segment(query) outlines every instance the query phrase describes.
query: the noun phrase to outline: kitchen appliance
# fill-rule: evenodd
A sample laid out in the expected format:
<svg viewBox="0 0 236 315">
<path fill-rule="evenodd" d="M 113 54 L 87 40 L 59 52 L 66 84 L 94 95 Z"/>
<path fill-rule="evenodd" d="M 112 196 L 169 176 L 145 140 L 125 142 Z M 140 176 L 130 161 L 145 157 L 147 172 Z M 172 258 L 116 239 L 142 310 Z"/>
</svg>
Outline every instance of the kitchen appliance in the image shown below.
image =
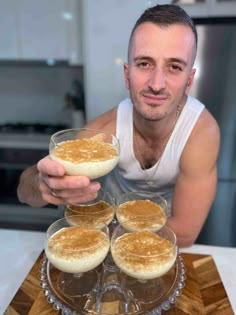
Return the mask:
<svg viewBox="0 0 236 315">
<path fill-rule="evenodd" d="M 36 163 L 43 157 L 48 155 L 50 136 L 54 133 L 67 127 L 67 126 L 59 124 L 55 125 L 51 125 L 38 123 L 17 123 L 9 123 L 0 125 L 0 203 L 0 227 L 7 228 L 31 229 L 36 230 L 45 230 L 48 226 L 51 223 L 61 216 L 56 206 L 48 206 L 44 208 L 35 208 L 22 204 L 18 200 L 16 190 L 21 172 L 28 167 Z"/>
<path fill-rule="evenodd" d="M 220 153 L 218 161 L 218 184 L 216 196 L 208 218 L 197 241 L 199 243 L 223 246 L 236 246 L 236 234 L 234 229 L 234 225 L 236 221 L 236 152 L 236 92 L 235 88 L 236 84 L 236 18 L 215 18 L 213 19 L 196 19 L 197 29 L 199 36 L 199 42 L 198 53 L 195 64 L 197 70 L 195 80 L 190 94 L 196 97 L 205 104 L 208 109 L 213 115 L 219 124 L 221 133 L 221 140 Z"/>
</svg>

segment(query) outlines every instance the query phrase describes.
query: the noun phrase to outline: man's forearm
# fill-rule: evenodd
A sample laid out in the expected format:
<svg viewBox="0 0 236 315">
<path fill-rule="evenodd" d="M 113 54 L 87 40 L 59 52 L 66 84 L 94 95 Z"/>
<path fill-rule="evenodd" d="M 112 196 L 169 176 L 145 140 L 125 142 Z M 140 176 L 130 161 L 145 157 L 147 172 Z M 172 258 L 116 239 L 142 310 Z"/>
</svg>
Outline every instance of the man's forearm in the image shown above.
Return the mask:
<svg viewBox="0 0 236 315">
<path fill-rule="evenodd" d="M 17 192 L 18 198 L 21 203 L 25 203 L 31 206 L 36 207 L 42 207 L 46 205 L 47 204 L 42 198 L 41 194 L 39 190 L 39 182 L 38 173 L 36 165 L 25 170 L 21 175 L 19 180 L 19 184 L 17 190 Z"/>
<path fill-rule="evenodd" d="M 189 229 L 185 227 L 181 224 L 175 221 L 178 221 L 173 217 L 169 217 L 171 218 L 168 218 L 166 225 L 174 231 L 176 235 L 177 239 L 177 243 L 178 247 L 182 248 L 183 247 L 189 247 L 193 245 L 196 238 L 196 236 L 194 235 L 192 235 L 191 231 L 187 230 Z"/>
</svg>

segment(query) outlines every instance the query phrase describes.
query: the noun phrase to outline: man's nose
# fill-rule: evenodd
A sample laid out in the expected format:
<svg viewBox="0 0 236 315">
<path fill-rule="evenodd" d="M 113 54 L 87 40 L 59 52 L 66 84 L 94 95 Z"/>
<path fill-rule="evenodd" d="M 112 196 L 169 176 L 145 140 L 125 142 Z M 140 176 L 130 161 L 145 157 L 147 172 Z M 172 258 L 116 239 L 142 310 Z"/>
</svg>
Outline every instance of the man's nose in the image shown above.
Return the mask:
<svg viewBox="0 0 236 315">
<path fill-rule="evenodd" d="M 166 77 L 165 72 L 161 69 L 156 68 L 151 72 L 149 82 L 149 87 L 154 91 L 159 91 L 164 88 L 165 88 L 166 84 Z"/>
</svg>

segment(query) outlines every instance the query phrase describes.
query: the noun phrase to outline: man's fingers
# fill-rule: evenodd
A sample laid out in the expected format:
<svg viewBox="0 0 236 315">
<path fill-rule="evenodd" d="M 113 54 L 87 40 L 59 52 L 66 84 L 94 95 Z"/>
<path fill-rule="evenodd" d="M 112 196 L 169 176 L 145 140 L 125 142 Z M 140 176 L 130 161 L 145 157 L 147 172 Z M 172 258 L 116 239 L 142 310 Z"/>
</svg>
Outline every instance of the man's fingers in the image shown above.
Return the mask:
<svg viewBox="0 0 236 315">
<path fill-rule="evenodd" d="M 38 171 L 41 172 L 49 174 L 47 175 L 56 176 L 63 176 L 65 175 L 65 171 L 64 167 L 60 164 L 52 160 L 51 160 L 49 156 L 46 156 L 38 162 L 37 167 Z"/>
</svg>

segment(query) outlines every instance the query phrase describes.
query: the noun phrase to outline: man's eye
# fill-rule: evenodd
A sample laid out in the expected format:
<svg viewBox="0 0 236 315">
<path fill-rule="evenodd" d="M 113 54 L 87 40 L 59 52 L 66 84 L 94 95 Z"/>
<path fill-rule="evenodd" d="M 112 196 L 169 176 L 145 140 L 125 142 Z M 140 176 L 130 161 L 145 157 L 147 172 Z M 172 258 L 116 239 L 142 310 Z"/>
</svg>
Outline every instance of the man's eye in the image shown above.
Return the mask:
<svg viewBox="0 0 236 315">
<path fill-rule="evenodd" d="M 176 65 L 171 65 L 170 68 L 172 71 L 176 71 L 177 72 L 178 71 L 182 71 L 182 68 L 180 66 Z"/>
<path fill-rule="evenodd" d="M 148 68 L 149 67 L 149 63 L 147 62 L 140 62 L 139 64 L 138 62 L 138 67 L 143 68 Z"/>
</svg>

